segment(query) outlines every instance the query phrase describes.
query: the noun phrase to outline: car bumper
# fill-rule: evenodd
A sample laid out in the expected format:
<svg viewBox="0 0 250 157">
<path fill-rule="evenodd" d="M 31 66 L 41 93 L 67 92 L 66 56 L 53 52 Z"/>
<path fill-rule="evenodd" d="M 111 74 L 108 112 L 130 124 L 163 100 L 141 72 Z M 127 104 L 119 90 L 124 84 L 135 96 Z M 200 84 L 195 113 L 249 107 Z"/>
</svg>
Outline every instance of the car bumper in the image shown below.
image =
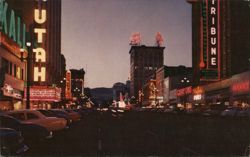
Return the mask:
<svg viewBox="0 0 250 157">
<path fill-rule="evenodd" d="M 16 154 L 20 154 L 25 152 L 29 150 L 29 147 L 28 146 L 24 144 L 23 146 L 16 151 Z"/>
<path fill-rule="evenodd" d="M 48 136 L 45 137 L 45 139 L 51 139 L 53 137 L 53 133 L 54 132 L 50 131 Z"/>
</svg>

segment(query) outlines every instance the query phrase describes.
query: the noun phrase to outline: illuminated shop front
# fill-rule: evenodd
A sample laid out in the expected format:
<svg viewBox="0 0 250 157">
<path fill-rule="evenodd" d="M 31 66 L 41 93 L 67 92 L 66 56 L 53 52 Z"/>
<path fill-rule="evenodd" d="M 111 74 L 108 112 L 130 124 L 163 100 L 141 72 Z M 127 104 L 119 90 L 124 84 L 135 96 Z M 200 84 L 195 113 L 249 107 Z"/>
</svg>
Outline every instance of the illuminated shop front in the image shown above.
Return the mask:
<svg viewBox="0 0 250 157">
<path fill-rule="evenodd" d="M 20 51 L 22 48 L 25 49 L 26 37 L 26 26 L 21 19 L 21 17 L 16 14 L 15 10 L 10 7 L 6 1 L 0 0 L 0 10 L 1 14 L 0 25 L 0 80 L 0 110 L 7 110 L 20 109 L 24 108 L 23 102 L 23 98 L 26 76 L 26 63 L 20 59 L 27 56 L 27 51 L 22 52 Z"/>
<path fill-rule="evenodd" d="M 230 99 L 230 91 L 231 79 L 226 79 L 218 82 L 212 83 L 209 84 L 204 86 L 205 92 L 205 100 L 207 105 L 221 104 L 225 105 L 229 105 Z"/>
<path fill-rule="evenodd" d="M 235 74 L 232 78 L 231 91 L 231 103 L 236 106 L 243 107 L 250 107 L 250 71 L 240 74 L 236 75 Z"/>
<path fill-rule="evenodd" d="M 201 105 L 205 105 L 205 92 L 204 87 L 200 86 L 193 88 L 192 95 L 193 93 L 192 98 L 192 104 L 197 105 L 195 106 Z"/>
<path fill-rule="evenodd" d="M 177 100 L 177 106 L 186 108 L 187 109 L 192 108 L 192 103 L 191 105 L 192 97 L 192 87 L 190 86 L 187 87 L 179 89 L 178 88 L 176 92 Z"/>
<path fill-rule="evenodd" d="M 57 107 L 58 104 L 57 103 L 61 101 L 61 89 L 56 87 L 40 86 L 32 86 L 30 89 L 30 108 L 33 109 L 48 109 L 52 108 Z M 25 91 L 25 97 L 26 95 L 26 89 Z"/>
<path fill-rule="evenodd" d="M 157 95 L 156 80 L 152 79 L 146 84 L 145 84 L 142 91 L 139 90 L 138 94 L 139 96 L 139 103 L 142 102 L 143 106 L 154 106 L 158 105 Z"/>
</svg>

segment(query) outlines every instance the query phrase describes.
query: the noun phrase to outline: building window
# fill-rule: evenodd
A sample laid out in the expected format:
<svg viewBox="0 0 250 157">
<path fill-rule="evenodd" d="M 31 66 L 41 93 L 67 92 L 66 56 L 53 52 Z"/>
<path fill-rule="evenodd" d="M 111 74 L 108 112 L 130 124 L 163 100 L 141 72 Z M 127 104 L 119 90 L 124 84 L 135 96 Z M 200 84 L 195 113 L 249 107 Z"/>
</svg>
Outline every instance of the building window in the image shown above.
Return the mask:
<svg viewBox="0 0 250 157">
<path fill-rule="evenodd" d="M 4 59 L 5 58 L 0 58 L 0 67 L 1 71 L 0 69 L 1 72 L 2 70 L 3 74 L 8 73 L 9 65 L 9 64 L 8 60 Z"/>
<path fill-rule="evenodd" d="M 12 62 L 8 62 L 10 63 L 9 66 L 9 74 L 12 75 L 12 66 L 13 66 Z"/>
<path fill-rule="evenodd" d="M 16 77 L 19 79 L 21 79 L 21 68 L 17 66 L 16 71 Z"/>
<path fill-rule="evenodd" d="M 21 69 L 21 79 L 24 80 L 24 69 Z"/>
<path fill-rule="evenodd" d="M 14 66 L 14 77 L 17 77 L 16 73 L 17 75 L 17 68 L 15 64 Z"/>
</svg>

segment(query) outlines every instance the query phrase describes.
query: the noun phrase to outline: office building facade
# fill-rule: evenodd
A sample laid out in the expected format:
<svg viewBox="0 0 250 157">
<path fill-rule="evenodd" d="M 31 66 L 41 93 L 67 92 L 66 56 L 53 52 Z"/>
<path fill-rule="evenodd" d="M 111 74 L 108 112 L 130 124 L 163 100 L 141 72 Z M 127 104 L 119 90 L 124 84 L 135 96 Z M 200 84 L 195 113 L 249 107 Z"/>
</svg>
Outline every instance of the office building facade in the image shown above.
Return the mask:
<svg viewBox="0 0 250 157">
<path fill-rule="evenodd" d="M 140 46 L 132 46 L 129 52 L 130 56 L 130 82 L 131 80 L 130 89 L 130 93 L 131 97 L 134 96 L 137 100 L 138 98 L 139 89 L 140 91 L 145 83 L 146 84 L 151 78 L 153 74 L 154 76 L 156 71 L 157 70 L 163 66 L 164 58 L 164 51 L 165 47 L 150 47 L 144 45 Z"/>
</svg>

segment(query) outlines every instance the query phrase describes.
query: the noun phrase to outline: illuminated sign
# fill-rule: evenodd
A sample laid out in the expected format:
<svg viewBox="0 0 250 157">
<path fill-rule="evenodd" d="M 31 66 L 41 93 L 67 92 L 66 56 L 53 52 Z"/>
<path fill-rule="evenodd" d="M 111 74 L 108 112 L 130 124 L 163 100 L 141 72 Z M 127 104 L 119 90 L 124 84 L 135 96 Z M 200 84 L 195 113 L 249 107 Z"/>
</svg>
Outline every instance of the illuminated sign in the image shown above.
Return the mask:
<svg viewBox="0 0 250 157">
<path fill-rule="evenodd" d="M 201 35 L 201 57 L 200 61 L 201 75 L 201 80 L 219 80 L 220 78 L 220 0 L 207 0 L 203 2 L 202 6 Z"/>
<path fill-rule="evenodd" d="M 65 97 L 67 99 L 71 99 L 72 98 L 71 87 L 71 73 L 72 72 L 68 71 L 66 73 L 66 82 Z"/>
<path fill-rule="evenodd" d="M 61 99 L 61 89 L 56 87 L 39 86 L 32 86 L 30 89 L 30 100 L 33 101 L 42 101 L 59 102 Z M 26 97 L 26 89 L 25 91 L 25 99 Z"/>
<path fill-rule="evenodd" d="M 193 88 L 193 93 L 194 95 L 198 94 L 202 94 L 206 91 L 203 90 L 205 89 L 203 88 L 199 86 L 195 88 Z"/>
<path fill-rule="evenodd" d="M 130 39 L 130 45 L 140 45 L 141 41 L 141 34 L 138 32 L 134 33 L 133 33 Z"/>
<path fill-rule="evenodd" d="M 36 82 L 40 81 L 41 82 L 45 82 L 46 80 L 46 68 L 45 64 L 40 64 L 42 63 L 46 63 L 46 53 L 45 49 L 41 47 L 44 41 L 44 36 L 46 33 L 46 29 L 44 25 L 44 24 L 46 21 L 46 10 L 44 9 L 40 9 L 40 8 L 34 10 L 34 21 L 35 21 L 37 25 L 35 26 L 41 26 L 38 28 L 34 27 L 34 31 L 37 41 L 38 45 L 40 45 L 40 47 L 34 48 L 33 51 L 35 54 L 35 62 L 38 64 L 35 64 L 34 69 L 34 81 Z M 41 3 L 41 1 L 38 2 Z"/>
<path fill-rule="evenodd" d="M 218 52 L 219 54 L 218 45 L 218 9 L 218 1 L 220 0 L 207 0 L 208 4 L 208 14 L 207 18 L 208 32 L 208 42 L 207 46 L 208 50 L 207 53 L 208 51 L 207 65 L 209 69 L 217 69 L 218 67 Z"/>
<path fill-rule="evenodd" d="M 17 16 L 16 15 L 14 10 L 12 9 L 8 9 L 8 3 L 4 0 L 0 0 L 0 30 L 19 45 L 21 47 L 25 48 L 26 38 L 26 25 L 21 21 L 21 17 Z"/>
<path fill-rule="evenodd" d="M 202 99 L 202 95 L 200 94 L 196 95 L 194 95 L 193 100 L 201 100 Z"/>
<path fill-rule="evenodd" d="M 190 86 L 185 88 L 179 89 L 176 91 L 176 96 L 180 97 L 181 96 L 187 95 L 192 93 L 192 87 Z"/>
<path fill-rule="evenodd" d="M 156 81 L 154 80 L 150 80 L 149 85 L 149 99 L 155 99 L 157 95 L 157 91 L 158 91 L 156 87 Z"/>
<path fill-rule="evenodd" d="M 192 90 L 193 94 L 193 99 L 194 101 L 198 101 L 204 99 L 204 95 L 205 91 L 203 87 L 197 86 L 199 87 L 193 88 L 193 92 Z"/>
<path fill-rule="evenodd" d="M 3 89 L 2 87 L 3 91 L 3 95 L 6 96 L 12 97 L 18 99 L 22 99 L 22 95 L 21 92 L 15 89 L 10 85 L 6 84 L 5 83 Z"/>
<path fill-rule="evenodd" d="M 245 82 L 236 83 L 231 86 L 231 91 L 236 93 L 239 92 L 245 92 L 250 91 L 250 81 L 243 81 Z"/>
</svg>

